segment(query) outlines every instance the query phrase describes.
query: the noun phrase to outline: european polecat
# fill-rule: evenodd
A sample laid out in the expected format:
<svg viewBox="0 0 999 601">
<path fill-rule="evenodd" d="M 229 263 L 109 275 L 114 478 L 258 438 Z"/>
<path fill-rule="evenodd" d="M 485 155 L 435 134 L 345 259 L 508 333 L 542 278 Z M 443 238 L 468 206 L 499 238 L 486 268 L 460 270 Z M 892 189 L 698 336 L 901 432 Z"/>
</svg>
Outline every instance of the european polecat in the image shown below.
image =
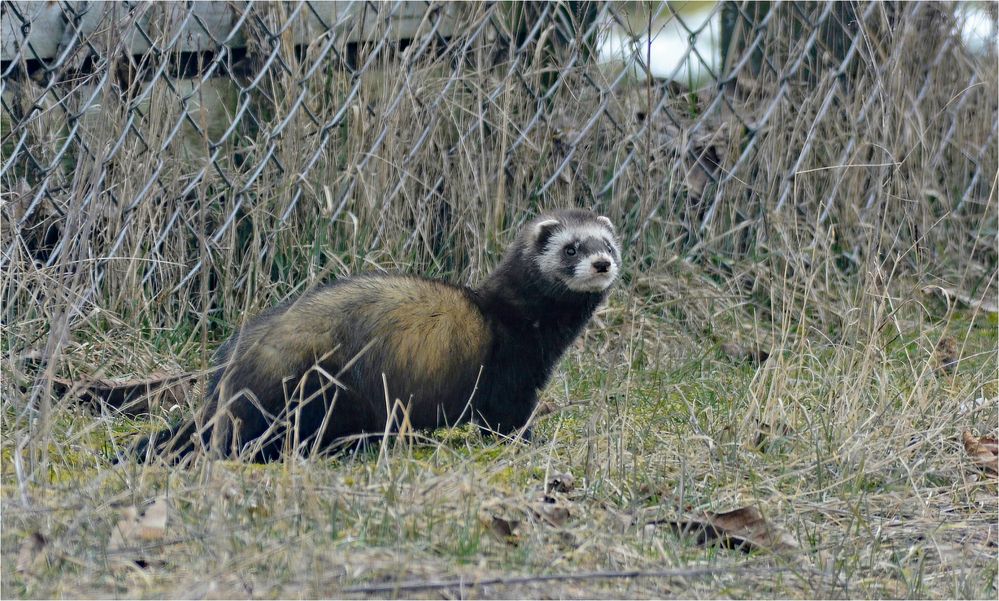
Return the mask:
<svg viewBox="0 0 999 601">
<path fill-rule="evenodd" d="M 397 431 L 406 424 L 413 429 L 431 429 L 472 421 L 484 429 L 507 435 L 524 426 L 536 405 L 537 397 L 566 348 L 580 333 L 618 275 L 621 255 L 611 220 L 582 210 L 564 210 L 540 217 L 524 227 L 494 272 L 478 287 L 470 288 L 413 276 L 363 275 L 340 280 L 273 308 L 249 321 L 218 349 L 207 402 L 198 419 L 177 431 L 164 430 L 139 446 L 143 454 L 150 441 L 157 453 L 189 453 L 199 440 L 217 455 L 272 459 L 289 450 L 304 454 L 332 447 L 354 435 L 376 435 Z"/>
</svg>

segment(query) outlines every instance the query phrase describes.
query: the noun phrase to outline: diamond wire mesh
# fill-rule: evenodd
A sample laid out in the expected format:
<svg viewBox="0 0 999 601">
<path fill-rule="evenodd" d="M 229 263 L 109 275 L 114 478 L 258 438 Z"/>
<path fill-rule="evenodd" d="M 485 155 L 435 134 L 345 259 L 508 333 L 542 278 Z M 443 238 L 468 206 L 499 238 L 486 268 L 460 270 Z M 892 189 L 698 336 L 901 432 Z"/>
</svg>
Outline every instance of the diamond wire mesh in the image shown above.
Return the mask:
<svg viewBox="0 0 999 601">
<path fill-rule="evenodd" d="M 502 4 L 258 2 L 199 3 L 3 3 L 2 146 L 4 320 L 8 325 L 37 317 L 38 302 L 47 307 L 46 318 L 74 322 L 96 309 L 169 327 L 192 312 L 231 322 L 320 278 L 404 260 L 419 271 L 477 277 L 501 246 L 502 232 L 539 207 L 571 203 L 596 207 L 618 219 L 634 257 L 663 257 L 660 245 L 688 258 L 749 255 L 772 234 L 767 223 L 794 221 L 810 240 L 835 234 L 837 252 L 855 258 L 858 237 L 903 231 L 885 249 L 916 243 L 964 249 L 955 231 L 995 237 L 994 222 L 997 151 L 995 51 L 982 60 L 962 47 L 953 7 L 929 4 L 718 3 L 700 25 L 667 3 Z M 681 28 L 689 42 L 670 79 L 652 78 L 650 39 L 666 25 Z M 627 61 L 601 60 L 600 46 L 612 33 L 624 41 Z M 714 57 L 695 42 L 719 30 L 724 46 Z M 708 74 L 699 82 L 681 80 L 695 65 Z M 206 298 L 224 290 L 232 302 L 221 308 Z"/>
</svg>

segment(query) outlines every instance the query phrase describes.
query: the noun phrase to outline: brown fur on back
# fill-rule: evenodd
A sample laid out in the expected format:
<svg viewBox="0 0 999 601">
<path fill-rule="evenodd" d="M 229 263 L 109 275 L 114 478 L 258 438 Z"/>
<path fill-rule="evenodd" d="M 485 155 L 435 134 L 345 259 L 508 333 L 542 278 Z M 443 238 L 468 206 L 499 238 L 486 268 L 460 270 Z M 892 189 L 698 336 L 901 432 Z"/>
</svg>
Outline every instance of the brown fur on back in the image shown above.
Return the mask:
<svg viewBox="0 0 999 601">
<path fill-rule="evenodd" d="M 386 389 L 390 404 L 397 400 L 410 407 L 409 422 L 418 429 L 456 423 L 465 411 L 468 393 L 455 394 L 455 390 L 471 390 L 491 344 L 491 334 L 482 315 L 464 290 L 442 282 L 413 277 L 360 276 L 320 288 L 255 319 L 235 336 L 231 347 L 223 349 L 217 397 L 227 399 L 247 390 L 271 415 L 280 416 L 285 409 L 286 400 L 307 398 L 309 387 L 301 387 L 303 373 L 326 381 L 330 375 L 346 387 L 340 390 L 337 403 L 350 403 L 350 413 L 330 425 L 326 435 L 331 438 L 353 431 L 381 431 L 389 414 L 385 403 Z M 231 418 L 221 418 L 216 435 L 224 438 L 237 429 L 232 419 L 248 424 L 259 411 L 250 403 L 234 403 L 230 408 Z M 330 385 L 326 397 L 331 398 L 337 387 Z M 215 414 L 214 402 L 206 414 Z M 435 406 L 438 399 L 451 401 Z"/>
</svg>

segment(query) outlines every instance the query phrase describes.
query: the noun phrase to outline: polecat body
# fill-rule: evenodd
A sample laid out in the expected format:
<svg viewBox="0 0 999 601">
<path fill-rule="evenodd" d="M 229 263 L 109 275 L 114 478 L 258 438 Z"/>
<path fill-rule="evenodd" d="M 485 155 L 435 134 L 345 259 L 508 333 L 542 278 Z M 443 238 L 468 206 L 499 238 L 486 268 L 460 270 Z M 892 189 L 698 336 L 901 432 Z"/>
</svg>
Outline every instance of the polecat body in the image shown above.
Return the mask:
<svg viewBox="0 0 999 601">
<path fill-rule="evenodd" d="M 207 401 L 199 420 L 176 431 L 166 431 L 152 438 L 156 451 L 185 454 L 195 448 L 199 431 L 202 443 L 221 456 L 236 456 L 250 449 L 255 459 L 271 459 L 290 449 L 304 454 L 329 448 L 353 435 L 378 435 L 407 423 L 412 429 L 432 429 L 472 420 L 482 428 L 508 435 L 525 425 L 557 361 L 582 330 L 618 275 L 620 253 L 611 221 L 586 211 L 566 210 L 537 218 L 521 231 L 494 272 L 475 289 L 412 276 L 364 275 L 338 280 L 255 317 L 218 349 Z"/>
</svg>

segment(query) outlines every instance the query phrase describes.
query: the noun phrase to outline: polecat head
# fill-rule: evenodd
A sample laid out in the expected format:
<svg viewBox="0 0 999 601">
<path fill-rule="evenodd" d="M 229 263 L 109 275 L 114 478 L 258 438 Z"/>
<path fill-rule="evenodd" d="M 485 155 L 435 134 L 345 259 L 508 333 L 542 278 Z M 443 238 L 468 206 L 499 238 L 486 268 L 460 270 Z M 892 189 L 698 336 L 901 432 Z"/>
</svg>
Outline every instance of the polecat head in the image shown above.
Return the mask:
<svg viewBox="0 0 999 601">
<path fill-rule="evenodd" d="M 562 284 L 570 291 L 580 293 L 601 293 L 607 290 L 616 279 L 620 269 L 620 250 L 613 225 L 607 217 L 596 215 L 588 211 L 572 209 L 560 211 L 542 216 L 527 226 L 528 251 L 543 277 L 548 280 Z"/>
</svg>

